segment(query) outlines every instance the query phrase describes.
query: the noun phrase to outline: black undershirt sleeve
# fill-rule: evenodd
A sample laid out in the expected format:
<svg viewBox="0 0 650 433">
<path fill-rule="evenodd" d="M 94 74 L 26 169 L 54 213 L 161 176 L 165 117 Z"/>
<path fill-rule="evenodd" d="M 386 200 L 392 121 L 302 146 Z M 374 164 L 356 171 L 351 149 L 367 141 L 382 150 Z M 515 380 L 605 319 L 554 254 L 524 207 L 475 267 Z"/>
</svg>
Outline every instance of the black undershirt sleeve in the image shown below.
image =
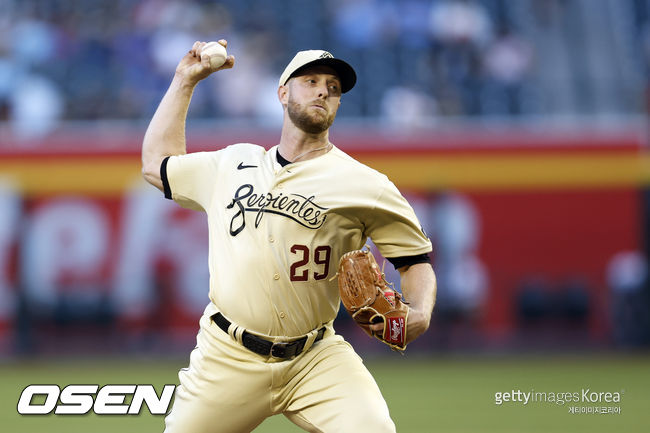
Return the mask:
<svg viewBox="0 0 650 433">
<path fill-rule="evenodd" d="M 431 263 L 430 256 L 426 253 L 412 256 L 407 256 L 391 258 L 385 258 L 397 269 L 406 266 L 410 266 L 415 264 L 424 263 Z"/>
<path fill-rule="evenodd" d="M 160 175 L 163 185 L 164 194 L 165 198 L 170 199 L 172 199 L 172 195 L 167 176 L 167 164 L 169 157 L 169 156 L 165 158 L 164 158 L 161 164 L 160 171 Z"/>
</svg>

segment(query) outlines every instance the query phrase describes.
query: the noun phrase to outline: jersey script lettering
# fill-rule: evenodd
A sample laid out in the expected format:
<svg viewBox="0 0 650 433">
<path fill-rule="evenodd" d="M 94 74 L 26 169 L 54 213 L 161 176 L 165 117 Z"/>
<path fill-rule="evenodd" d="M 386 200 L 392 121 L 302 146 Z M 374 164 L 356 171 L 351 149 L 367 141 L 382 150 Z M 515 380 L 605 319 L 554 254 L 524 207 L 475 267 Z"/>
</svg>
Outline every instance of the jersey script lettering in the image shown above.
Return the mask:
<svg viewBox="0 0 650 433">
<path fill-rule="evenodd" d="M 314 203 L 315 195 L 307 197 L 294 193 L 287 195 L 280 193 L 274 196 L 271 192 L 259 194 L 255 193 L 254 186 L 250 184 L 244 184 L 237 189 L 231 202 L 226 208 L 231 209 L 236 208 L 236 212 L 233 216 L 230 223 L 230 236 L 235 236 L 243 230 L 246 224 L 246 212 L 256 212 L 255 229 L 259 226 L 264 214 L 269 213 L 286 217 L 309 229 L 318 229 L 323 225 L 327 217 L 325 213 L 328 209 Z"/>
</svg>

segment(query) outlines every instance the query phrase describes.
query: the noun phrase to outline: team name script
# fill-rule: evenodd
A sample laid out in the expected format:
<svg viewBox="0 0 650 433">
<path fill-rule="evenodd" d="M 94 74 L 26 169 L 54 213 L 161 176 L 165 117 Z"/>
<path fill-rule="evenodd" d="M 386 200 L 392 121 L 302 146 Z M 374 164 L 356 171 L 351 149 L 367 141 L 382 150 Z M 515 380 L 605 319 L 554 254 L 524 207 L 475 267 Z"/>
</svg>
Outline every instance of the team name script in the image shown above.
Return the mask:
<svg viewBox="0 0 650 433">
<path fill-rule="evenodd" d="M 258 227 L 265 213 L 276 214 L 290 219 L 305 227 L 312 229 L 318 229 L 323 225 L 327 216 L 325 212 L 329 209 L 314 203 L 315 195 L 307 197 L 294 193 L 287 195 L 281 193 L 274 195 L 270 192 L 261 194 L 255 193 L 253 185 L 249 184 L 244 184 L 237 189 L 232 200 L 227 209 L 237 209 L 230 222 L 230 235 L 235 236 L 241 232 L 246 226 L 246 212 L 256 212 L 255 223 L 255 228 Z"/>
</svg>

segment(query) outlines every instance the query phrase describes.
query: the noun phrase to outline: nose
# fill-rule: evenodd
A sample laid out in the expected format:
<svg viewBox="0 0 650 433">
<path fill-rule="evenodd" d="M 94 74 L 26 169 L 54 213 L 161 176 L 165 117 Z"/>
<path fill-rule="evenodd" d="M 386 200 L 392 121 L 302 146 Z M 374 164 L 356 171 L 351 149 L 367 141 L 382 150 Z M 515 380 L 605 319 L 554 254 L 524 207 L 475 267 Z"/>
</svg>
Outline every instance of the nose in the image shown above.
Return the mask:
<svg viewBox="0 0 650 433">
<path fill-rule="evenodd" d="M 318 98 L 321 99 L 325 99 L 329 96 L 329 92 L 327 86 L 327 84 L 323 84 L 318 87 Z"/>
</svg>

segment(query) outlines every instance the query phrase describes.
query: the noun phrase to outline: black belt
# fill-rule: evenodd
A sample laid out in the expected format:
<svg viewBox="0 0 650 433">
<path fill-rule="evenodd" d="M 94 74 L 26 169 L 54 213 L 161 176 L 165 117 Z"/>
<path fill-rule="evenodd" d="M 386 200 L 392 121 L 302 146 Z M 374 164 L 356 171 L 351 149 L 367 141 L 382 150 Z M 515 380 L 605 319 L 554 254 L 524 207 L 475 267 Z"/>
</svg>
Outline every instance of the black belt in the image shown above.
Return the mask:
<svg viewBox="0 0 650 433">
<path fill-rule="evenodd" d="M 291 358 L 300 354 L 303 350 L 308 337 L 306 336 L 294 341 L 288 342 L 278 342 L 274 343 L 245 331 L 242 333 L 242 342 L 244 347 L 258 354 L 265 356 L 272 356 L 278 358 Z M 220 313 L 216 313 L 210 317 L 224 332 L 228 333 L 231 322 Z M 314 342 L 321 340 L 324 336 L 326 328 L 322 327 L 318 331 L 317 335 Z"/>
</svg>

